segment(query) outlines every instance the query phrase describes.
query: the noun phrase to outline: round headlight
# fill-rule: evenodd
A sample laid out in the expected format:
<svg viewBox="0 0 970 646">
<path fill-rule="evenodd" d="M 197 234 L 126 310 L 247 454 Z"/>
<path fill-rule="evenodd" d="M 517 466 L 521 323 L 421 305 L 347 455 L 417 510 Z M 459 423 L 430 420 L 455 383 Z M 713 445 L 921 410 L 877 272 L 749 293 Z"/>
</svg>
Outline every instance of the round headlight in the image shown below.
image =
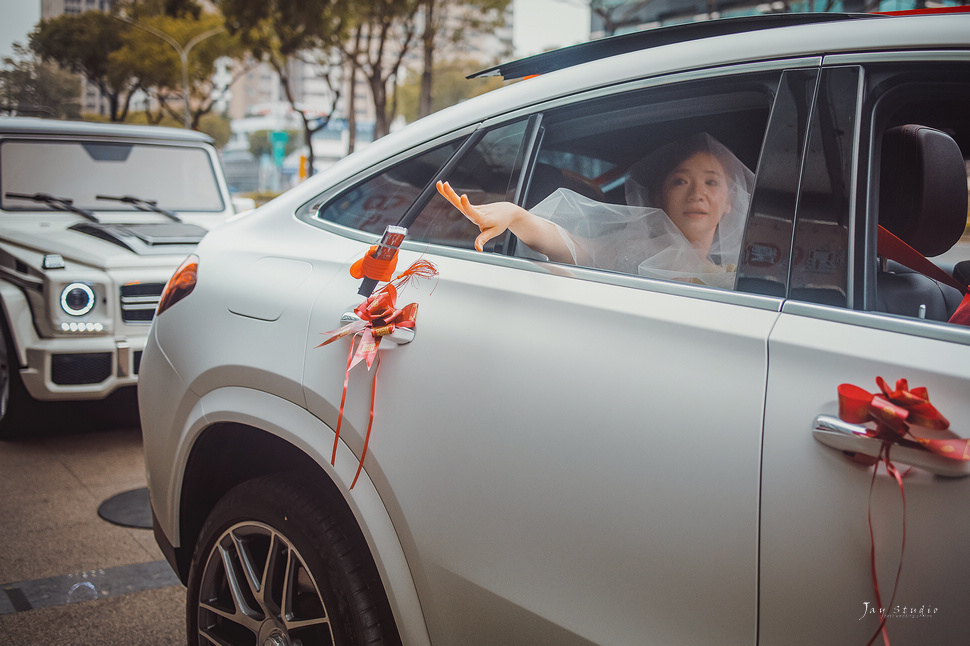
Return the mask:
<svg viewBox="0 0 970 646">
<path fill-rule="evenodd" d="M 63 289 L 60 298 L 60 303 L 63 311 L 72 316 L 81 316 L 91 311 L 95 304 L 95 295 L 91 287 L 85 284 L 76 282 L 70 284 Z"/>
</svg>

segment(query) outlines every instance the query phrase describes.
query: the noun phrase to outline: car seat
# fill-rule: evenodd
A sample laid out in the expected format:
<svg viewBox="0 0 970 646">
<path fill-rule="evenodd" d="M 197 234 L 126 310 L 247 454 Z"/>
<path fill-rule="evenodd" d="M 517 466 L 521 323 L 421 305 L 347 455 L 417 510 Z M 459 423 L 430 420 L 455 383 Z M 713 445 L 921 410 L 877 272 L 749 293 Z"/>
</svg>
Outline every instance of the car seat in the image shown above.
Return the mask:
<svg viewBox="0 0 970 646">
<path fill-rule="evenodd" d="M 968 198 L 965 164 L 959 147 L 950 136 L 939 130 L 920 125 L 911 124 L 891 128 L 884 133 L 882 145 L 879 198 L 879 224 L 925 257 L 942 254 L 958 242 L 966 227 Z M 880 249 L 880 265 L 877 274 L 877 309 L 882 312 L 945 321 L 949 319 L 961 301 L 962 295 L 957 289 L 939 282 L 886 257 L 885 250 Z"/>
<path fill-rule="evenodd" d="M 561 169 L 542 162 L 536 164 L 532 174 L 528 191 L 528 196 L 523 208 L 530 209 L 560 188 L 568 189 L 594 200 L 605 203 L 606 199 L 601 190 L 588 179 L 576 173 Z"/>
</svg>

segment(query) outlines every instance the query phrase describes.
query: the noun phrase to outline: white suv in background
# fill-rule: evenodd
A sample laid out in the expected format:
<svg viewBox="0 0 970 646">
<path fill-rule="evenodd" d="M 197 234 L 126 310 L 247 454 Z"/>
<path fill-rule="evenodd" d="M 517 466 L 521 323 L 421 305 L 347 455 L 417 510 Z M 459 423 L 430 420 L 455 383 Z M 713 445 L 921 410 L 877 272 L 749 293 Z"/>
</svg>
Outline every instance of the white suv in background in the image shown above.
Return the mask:
<svg viewBox="0 0 970 646">
<path fill-rule="evenodd" d="M 45 411 L 38 401 L 102 399 L 119 388 L 136 384 L 144 344 L 161 291 L 175 268 L 211 228 L 234 213 L 219 159 L 210 138 L 202 133 L 170 128 L 58 121 L 12 117 L 0 119 L 0 304 L 0 438 L 29 434 Z"/>
<path fill-rule="evenodd" d="M 955 277 L 967 215 L 967 160 L 970 156 L 970 13 L 907 16 L 788 14 L 683 25 L 596 41 L 491 69 L 512 79 L 539 74 L 428 117 L 350 156 L 249 216 L 210 233 L 169 284 L 144 353 L 139 399 L 157 541 L 188 588 L 188 639 L 191 644 L 761 644 L 864 644 L 884 627 L 893 644 L 955 644 L 967 641 L 970 462 L 925 450 L 914 439 L 892 443 L 889 457 L 903 483 L 873 465 L 891 439 L 865 420 L 881 377 L 895 399 L 928 397 L 953 430 L 933 430 L 961 458 L 970 428 L 970 328 L 952 322 L 967 286 Z M 638 159 L 699 132 L 718 140 L 753 174 L 736 267 L 723 267 L 717 287 L 539 258 L 508 231 L 475 251 L 478 229 L 435 190 L 441 180 L 477 204 L 509 200 L 528 208 L 560 190 L 625 209 Z M 374 366 L 348 368 L 354 334 L 319 347 L 339 327 L 383 333 L 350 270 L 390 226 L 408 228 L 396 270 L 429 260 L 439 275 L 401 288 L 397 305 L 420 304 L 415 324 L 382 339 Z M 880 227 L 913 249 L 922 265 L 883 246 Z M 865 409 L 845 403 L 867 392 Z"/>
</svg>

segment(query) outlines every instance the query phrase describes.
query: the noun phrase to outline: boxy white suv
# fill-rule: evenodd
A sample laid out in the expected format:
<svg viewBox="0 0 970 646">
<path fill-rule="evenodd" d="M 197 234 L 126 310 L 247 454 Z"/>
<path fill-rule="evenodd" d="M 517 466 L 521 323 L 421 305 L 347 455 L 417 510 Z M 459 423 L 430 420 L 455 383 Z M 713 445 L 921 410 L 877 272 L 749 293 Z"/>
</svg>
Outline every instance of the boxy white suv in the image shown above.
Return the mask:
<svg viewBox="0 0 970 646">
<path fill-rule="evenodd" d="M 495 68 L 507 78 L 540 74 L 431 116 L 377 142 L 256 211 L 209 234 L 169 284 L 146 347 L 138 393 L 157 541 L 188 587 L 188 637 L 191 644 L 863 644 L 883 631 L 893 644 L 956 644 L 968 641 L 970 513 L 970 328 L 958 269 L 967 214 L 966 158 L 970 157 L 970 13 L 911 16 L 781 15 L 684 25 L 584 44 Z M 605 216 L 579 234 L 559 220 L 571 199 L 588 205 L 581 215 L 642 211 L 652 221 L 665 213 L 635 205 L 645 158 L 702 132 L 719 143 L 717 156 L 694 153 L 658 183 L 666 210 L 682 186 L 719 190 L 730 152 L 750 194 L 732 214 L 742 233 L 730 244 L 725 205 L 707 260 L 713 275 L 663 280 L 654 263 L 599 263 L 600 253 L 658 243 Z M 480 230 L 435 189 L 440 180 L 476 204 L 511 202 L 548 216 L 575 255 L 535 253 L 518 224 L 474 249 Z M 363 303 L 356 265 L 390 226 L 408 228 L 396 271 L 428 260 L 439 275 L 400 287 L 395 308 Z M 378 338 L 375 365 L 347 367 L 356 351 L 368 357 Z M 697 182 L 697 155 L 712 177 Z M 361 271 L 386 272 L 378 257 Z M 350 333 L 321 348 L 344 325 Z"/>
<path fill-rule="evenodd" d="M 13 117 L 0 119 L 0 299 L 3 315 L 0 324 L 0 438 L 30 433 L 37 423 L 38 401 L 102 399 L 118 389 L 136 384 L 145 340 L 162 288 L 180 261 L 193 250 L 206 232 L 234 212 L 218 156 L 208 135 L 179 129 L 58 121 Z"/>
</svg>

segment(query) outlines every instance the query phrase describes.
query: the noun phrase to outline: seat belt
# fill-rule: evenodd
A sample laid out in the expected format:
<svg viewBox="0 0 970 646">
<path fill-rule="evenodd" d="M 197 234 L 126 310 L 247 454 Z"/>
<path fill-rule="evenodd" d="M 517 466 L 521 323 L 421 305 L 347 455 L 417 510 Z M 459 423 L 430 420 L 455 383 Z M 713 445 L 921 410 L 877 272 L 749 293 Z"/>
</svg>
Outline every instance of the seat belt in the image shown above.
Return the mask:
<svg viewBox="0 0 970 646">
<path fill-rule="evenodd" d="M 965 297 L 949 320 L 950 323 L 970 326 L 970 296 L 967 286 L 961 284 L 954 278 L 941 269 L 907 243 L 880 225 L 878 229 L 877 245 L 878 253 L 928 277 L 959 290 Z"/>
<path fill-rule="evenodd" d="M 877 247 L 878 253 L 928 277 L 955 288 L 963 294 L 967 294 L 967 286 L 960 284 L 957 280 L 930 261 L 922 254 L 881 225 L 878 228 Z"/>
</svg>

